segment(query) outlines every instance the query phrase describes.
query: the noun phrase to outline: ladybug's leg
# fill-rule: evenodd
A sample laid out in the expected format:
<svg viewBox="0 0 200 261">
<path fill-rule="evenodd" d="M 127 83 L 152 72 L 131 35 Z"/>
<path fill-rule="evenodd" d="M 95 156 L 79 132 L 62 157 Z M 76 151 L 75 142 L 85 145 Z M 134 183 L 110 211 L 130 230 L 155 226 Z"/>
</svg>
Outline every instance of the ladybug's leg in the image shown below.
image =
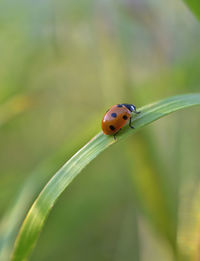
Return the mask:
<svg viewBox="0 0 200 261">
<path fill-rule="evenodd" d="M 113 135 L 114 139 L 115 140 L 116 140 L 116 136 L 119 132 L 121 129 L 120 129 Z"/>
<path fill-rule="evenodd" d="M 134 126 L 131 125 L 132 122 L 131 121 L 132 117 L 130 117 L 129 123 L 129 127 L 133 129 L 134 129 Z"/>
<path fill-rule="evenodd" d="M 142 111 L 136 111 L 136 109 L 132 111 L 136 114 L 138 114 Z"/>
</svg>

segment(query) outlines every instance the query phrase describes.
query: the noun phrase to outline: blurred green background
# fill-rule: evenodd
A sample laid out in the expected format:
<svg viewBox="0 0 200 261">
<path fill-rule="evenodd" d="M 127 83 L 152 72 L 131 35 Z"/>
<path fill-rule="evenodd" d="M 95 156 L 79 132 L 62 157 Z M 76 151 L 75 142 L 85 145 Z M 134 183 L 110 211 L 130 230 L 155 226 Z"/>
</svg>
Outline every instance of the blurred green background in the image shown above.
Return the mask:
<svg viewBox="0 0 200 261">
<path fill-rule="evenodd" d="M 118 103 L 133 103 L 138 107 L 166 97 L 189 92 L 198 92 L 200 88 L 200 24 L 188 9 L 183 2 L 176 0 L 163 1 L 153 0 L 111 0 L 49 1 L 1 0 L 0 5 L 0 219 L 0 246 L 3 250 L 2 261 L 6 260 L 19 227 L 34 199 L 57 169 L 91 138 L 101 130 L 100 125 L 103 114 L 112 105 Z M 68 188 L 57 202 L 49 217 L 30 260 L 44 261 L 59 260 L 82 261 L 177 260 L 200 260 L 200 213 L 199 209 L 200 201 L 200 125 L 199 108 L 192 108 L 168 116 L 143 129 L 125 141 L 110 148 L 94 160 Z M 5 249 L 6 238 L 10 245 Z"/>
</svg>

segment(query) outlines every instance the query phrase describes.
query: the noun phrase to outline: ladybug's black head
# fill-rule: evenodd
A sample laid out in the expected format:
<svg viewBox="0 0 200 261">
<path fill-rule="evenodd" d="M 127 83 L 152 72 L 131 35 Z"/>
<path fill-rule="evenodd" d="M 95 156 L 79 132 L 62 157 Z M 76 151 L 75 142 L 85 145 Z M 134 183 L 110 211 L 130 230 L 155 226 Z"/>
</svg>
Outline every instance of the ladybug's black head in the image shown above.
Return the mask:
<svg viewBox="0 0 200 261">
<path fill-rule="evenodd" d="M 136 107 L 132 104 L 121 104 L 124 106 L 131 111 L 131 112 L 136 111 Z"/>
</svg>

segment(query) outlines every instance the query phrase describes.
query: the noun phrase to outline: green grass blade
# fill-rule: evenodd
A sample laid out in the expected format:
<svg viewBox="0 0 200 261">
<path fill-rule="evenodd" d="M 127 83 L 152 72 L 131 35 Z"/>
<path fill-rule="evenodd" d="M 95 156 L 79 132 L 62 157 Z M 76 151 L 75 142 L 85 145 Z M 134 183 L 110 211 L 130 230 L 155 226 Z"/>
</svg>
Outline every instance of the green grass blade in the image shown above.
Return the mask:
<svg viewBox="0 0 200 261">
<path fill-rule="evenodd" d="M 199 20 L 200 20 L 200 4 L 199 0 L 183 0 L 188 6 L 190 10 L 194 13 Z"/>
<path fill-rule="evenodd" d="M 16 240 L 12 258 L 13 261 L 20 260 L 26 260 L 34 246 L 46 219 L 55 202 L 64 190 L 79 173 L 89 163 L 99 154 L 111 145 L 125 138 L 142 127 L 168 114 L 181 109 L 196 105 L 200 105 L 200 93 L 196 94 L 189 94 L 177 96 L 162 100 L 139 109 L 142 112 L 134 118 L 133 125 L 136 127 L 134 131 L 127 126 L 120 132 L 115 142 L 112 136 L 106 136 L 101 132 L 96 136 L 74 155 L 52 178 L 47 184 L 37 198 L 31 208 L 26 217 Z"/>
<path fill-rule="evenodd" d="M 47 158 L 42 161 L 32 172 L 28 174 L 28 178 L 22 186 L 11 205 L 4 214 L 0 222 L 0 260 L 5 261 L 9 260 L 13 247 L 16 236 L 28 210 L 32 203 L 35 197 L 41 190 L 43 186 L 49 179 L 60 166 L 60 162 L 64 162 L 66 157 L 74 151 L 82 144 L 87 141 L 89 136 L 88 129 L 93 133 L 97 133 L 97 127 L 94 123 L 98 117 L 96 116 L 87 122 L 82 125 L 81 136 L 79 131 L 73 133 L 73 137 L 69 141 L 69 137 L 66 141 L 63 141 L 61 147 L 59 144 L 57 150 L 51 155 Z"/>
</svg>

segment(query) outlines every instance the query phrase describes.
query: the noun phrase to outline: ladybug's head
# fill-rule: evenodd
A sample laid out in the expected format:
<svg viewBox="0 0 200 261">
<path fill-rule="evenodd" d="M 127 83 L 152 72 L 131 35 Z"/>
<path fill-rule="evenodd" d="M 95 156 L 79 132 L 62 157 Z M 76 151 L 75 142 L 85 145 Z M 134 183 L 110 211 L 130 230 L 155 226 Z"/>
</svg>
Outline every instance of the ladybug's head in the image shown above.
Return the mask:
<svg viewBox="0 0 200 261">
<path fill-rule="evenodd" d="M 124 106 L 131 111 L 131 112 L 136 111 L 136 107 L 132 104 L 121 104 Z"/>
</svg>

